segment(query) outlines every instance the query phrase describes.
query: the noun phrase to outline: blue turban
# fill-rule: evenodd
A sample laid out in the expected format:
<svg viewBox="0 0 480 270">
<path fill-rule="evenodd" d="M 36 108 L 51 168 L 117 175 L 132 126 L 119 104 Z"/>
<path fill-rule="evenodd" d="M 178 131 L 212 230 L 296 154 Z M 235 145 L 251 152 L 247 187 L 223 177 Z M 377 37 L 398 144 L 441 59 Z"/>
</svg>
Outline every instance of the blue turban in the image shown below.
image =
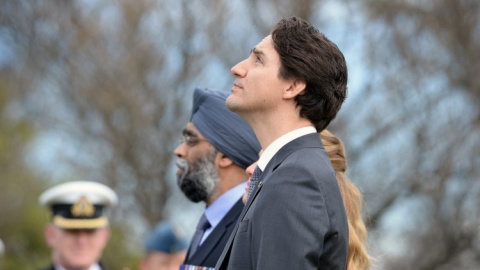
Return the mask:
<svg viewBox="0 0 480 270">
<path fill-rule="evenodd" d="M 176 253 L 187 249 L 188 245 L 188 241 L 180 232 L 173 229 L 171 225 L 167 222 L 160 222 L 154 229 L 147 238 L 145 242 L 145 248 L 147 252 L 158 251 L 163 252 L 169 254 Z"/>
<path fill-rule="evenodd" d="M 194 92 L 194 97 L 191 121 L 196 128 L 217 150 L 221 152 L 233 161 L 237 165 L 245 169 L 251 164 L 258 160 L 258 153 L 261 147 L 251 127 L 238 115 L 229 110 L 225 103 L 228 96 L 227 92 L 196 88 Z"/>
</svg>

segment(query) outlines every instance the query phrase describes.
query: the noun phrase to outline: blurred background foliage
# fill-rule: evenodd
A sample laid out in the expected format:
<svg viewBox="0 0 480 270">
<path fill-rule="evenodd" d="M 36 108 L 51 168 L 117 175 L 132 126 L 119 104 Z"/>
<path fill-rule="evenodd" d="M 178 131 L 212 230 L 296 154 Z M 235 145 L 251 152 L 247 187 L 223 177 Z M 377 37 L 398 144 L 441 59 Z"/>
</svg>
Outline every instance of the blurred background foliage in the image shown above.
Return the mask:
<svg viewBox="0 0 480 270">
<path fill-rule="evenodd" d="M 332 0 L 190 1 L 136 0 L 12 1 L 0 0 L 0 171 L 0 237 L 7 248 L 0 260 L 0 269 L 37 269 L 49 263 L 50 252 L 43 239 L 43 230 L 48 220 L 48 213 L 38 205 L 37 198 L 44 189 L 63 181 L 85 179 L 102 182 L 114 188 L 121 198 L 119 207 L 112 211 L 112 238 L 102 259 L 110 269 L 135 268 L 142 251 L 143 236 L 160 220 L 169 219 L 188 232 L 195 226 L 202 205 L 192 204 L 184 198 L 175 185 L 172 151 L 177 144 L 181 130 L 188 120 L 193 90 L 195 86 L 229 90 L 233 80 L 229 69 L 247 55 L 251 47 L 263 38 L 281 17 L 295 15 L 309 20 L 337 44 L 345 54 L 350 71 L 349 94 L 347 101 L 329 129 L 345 142 L 350 167 L 347 174 L 363 192 L 366 206 L 365 215 L 369 230 L 369 251 L 376 260 L 371 269 L 479 269 L 480 264 L 480 77 L 476 73 L 480 68 L 480 4 L 479 0 L 437 1 Z"/>
</svg>

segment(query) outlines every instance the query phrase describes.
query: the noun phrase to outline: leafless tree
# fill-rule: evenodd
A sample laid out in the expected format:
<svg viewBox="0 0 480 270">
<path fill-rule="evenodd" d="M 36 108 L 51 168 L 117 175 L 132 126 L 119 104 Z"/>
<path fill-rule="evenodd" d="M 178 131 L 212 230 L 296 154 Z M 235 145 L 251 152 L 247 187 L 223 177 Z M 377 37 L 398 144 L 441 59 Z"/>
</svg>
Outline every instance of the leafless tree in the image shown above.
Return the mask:
<svg viewBox="0 0 480 270">
<path fill-rule="evenodd" d="M 364 0 L 358 1 L 195 1 L 104 1 L 1 1 L 0 18 L 0 45 L 8 45 L 10 57 L 0 69 L 6 81 L 17 88 L 25 114 L 36 122 L 39 130 L 60 135 L 69 142 L 60 153 L 71 169 L 70 175 L 107 183 L 116 189 L 122 198 L 120 207 L 115 214 L 116 222 L 133 221 L 151 226 L 165 217 L 169 199 L 175 190 L 172 169 L 173 151 L 179 132 L 188 120 L 192 90 L 196 86 L 228 90 L 232 80 L 229 68 L 247 55 L 250 48 L 262 39 L 280 17 L 296 15 L 311 21 L 344 51 L 351 71 L 350 94 L 344 107 L 329 128 L 345 142 L 350 166 L 349 176 L 363 191 L 366 204 L 366 219 L 369 225 L 371 254 L 377 259 L 374 269 L 477 269 L 480 265 L 479 205 L 480 191 L 480 77 L 475 74 L 480 68 L 480 4 L 476 0 L 400 1 Z"/>
<path fill-rule="evenodd" d="M 478 269 L 480 264 L 479 233 L 480 145 L 480 101 L 480 79 L 473 73 L 480 68 L 480 3 L 476 1 L 380 1 L 372 0 L 349 6 L 357 12 L 360 5 L 364 17 L 361 37 L 356 41 L 363 44 L 364 51 L 365 79 L 351 106 L 347 107 L 336 124 L 346 141 L 351 167 L 350 175 L 363 188 L 367 204 L 369 227 L 372 235 L 371 244 L 378 258 L 377 269 Z"/>
<path fill-rule="evenodd" d="M 215 6 L 208 8 L 185 1 L 170 2 L 147 1 L 103 1 L 87 2 L 43 1 L 32 3 L 18 1 L 2 3 L 2 25 L 11 31 L 7 35 L 12 41 L 16 59 L 7 67 L 15 72 L 11 79 L 24 96 L 24 106 L 28 115 L 37 121 L 39 129 L 63 134 L 69 143 L 61 153 L 63 161 L 68 162 L 73 169 L 71 176 L 104 182 L 116 189 L 121 198 L 121 206 L 115 214 L 118 220 L 137 220 L 133 224 L 144 221 L 149 227 L 164 218 L 164 209 L 172 190 L 167 180 L 173 177 L 170 169 L 173 158 L 172 150 L 176 146 L 180 130 L 187 121 L 191 93 L 197 82 L 207 84 L 208 68 L 212 68 L 207 57 L 218 44 L 210 44 L 210 36 L 217 34 L 212 29 L 229 13 L 221 11 L 227 7 Z M 206 15 L 211 13 L 219 16 L 202 16 L 198 11 L 203 8 Z"/>
</svg>

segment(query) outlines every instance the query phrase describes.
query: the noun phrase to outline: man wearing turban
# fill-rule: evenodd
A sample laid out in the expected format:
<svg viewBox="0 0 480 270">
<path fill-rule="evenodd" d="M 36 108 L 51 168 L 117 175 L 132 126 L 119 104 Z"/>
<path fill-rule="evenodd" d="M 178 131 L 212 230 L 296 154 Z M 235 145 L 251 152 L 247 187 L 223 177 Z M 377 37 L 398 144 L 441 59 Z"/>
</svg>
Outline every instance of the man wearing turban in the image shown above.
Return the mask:
<svg viewBox="0 0 480 270">
<path fill-rule="evenodd" d="M 251 127 L 239 116 L 228 109 L 225 104 L 228 93 L 219 91 L 197 88 L 194 92 L 193 108 L 190 121 L 185 127 L 180 145 L 173 152 L 178 158 L 176 163 L 178 168 L 177 175 L 178 185 L 187 198 L 194 202 L 206 202 L 206 209 L 197 225 L 197 229 L 188 250 L 185 264 L 214 268 L 243 208 L 242 198 L 248 176 L 245 171 L 248 166 L 257 160 L 260 149 L 260 145 Z"/>
</svg>

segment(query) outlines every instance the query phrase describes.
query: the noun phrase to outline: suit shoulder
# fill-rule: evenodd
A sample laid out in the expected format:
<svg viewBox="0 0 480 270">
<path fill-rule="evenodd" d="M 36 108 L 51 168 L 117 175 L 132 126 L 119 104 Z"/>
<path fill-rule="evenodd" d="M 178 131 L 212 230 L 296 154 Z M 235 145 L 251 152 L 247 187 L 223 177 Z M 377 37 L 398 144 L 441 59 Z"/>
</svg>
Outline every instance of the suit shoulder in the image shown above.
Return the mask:
<svg viewBox="0 0 480 270">
<path fill-rule="evenodd" d="M 335 174 L 330 161 L 327 154 L 323 148 L 300 148 L 290 153 L 277 168 L 278 169 L 289 170 L 294 169 L 304 171 L 310 174 L 315 178 L 319 176 L 334 178 Z"/>
<path fill-rule="evenodd" d="M 273 179 L 277 184 L 281 184 L 281 183 L 320 191 L 320 192 L 324 198 L 336 197 L 334 201 L 341 199 L 340 191 L 334 171 L 329 158 L 325 151 L 320 148 L 301 148 L 291 153 L 284 160 L 275 170 L 272 174 Z"/>
</svg>

